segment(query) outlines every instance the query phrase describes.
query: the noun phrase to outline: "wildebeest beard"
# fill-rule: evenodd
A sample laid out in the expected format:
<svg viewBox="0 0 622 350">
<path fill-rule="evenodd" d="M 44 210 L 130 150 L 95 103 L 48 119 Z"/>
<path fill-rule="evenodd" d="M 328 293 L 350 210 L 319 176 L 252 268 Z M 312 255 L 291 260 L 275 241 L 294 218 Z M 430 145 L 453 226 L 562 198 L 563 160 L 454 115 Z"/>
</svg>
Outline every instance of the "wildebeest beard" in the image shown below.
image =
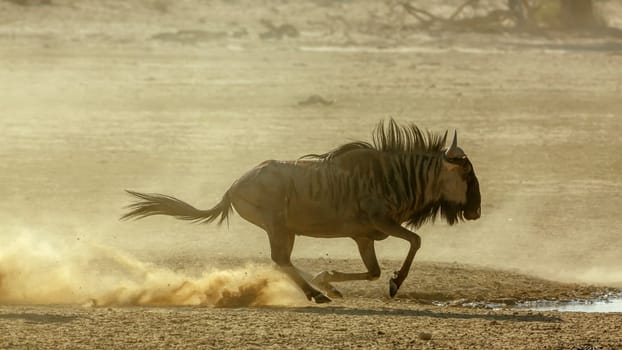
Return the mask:
<svg viewBox="0 0 622 350">
<path fill-rule="evenodd" d="M 480 217 L 481 211 L 481 195 L 478 180 L 473 170 L 471 170 L 467 176 L 467 201 L 463 208 L 465 219 L 476 219 Z"/>
<path fill-rule="evenodd" d="M 461 204 L 444 200 L 440 200 L 429 204 L 417 211 L 406 221 L 406 225 L 414 228 L 418 228 L 427 222 L 434 222 L 440 212 L 441 217 L 445 219 L 448 224 L 452 225 L 464 219 L 462 212 L 462 206 Z"/>
<path fill-rule="evenodd" d="M 417 228 L 429 221 L 434 222 L 439 213 L 441 218 L 445 219 L 448 224 L 452 225 L 465 220 L 465 212 L 468 218 L 474 218 L 479 217 L 479 210 L 481 203 L 481 197 L 478 179 L 472 169 L 466 177 L 467 185 L 466 204 L 462 204 L 442 199 L 438 201 L 429 204 L 416 212 L 407 220 L 406 225 Z"/>
</svg>

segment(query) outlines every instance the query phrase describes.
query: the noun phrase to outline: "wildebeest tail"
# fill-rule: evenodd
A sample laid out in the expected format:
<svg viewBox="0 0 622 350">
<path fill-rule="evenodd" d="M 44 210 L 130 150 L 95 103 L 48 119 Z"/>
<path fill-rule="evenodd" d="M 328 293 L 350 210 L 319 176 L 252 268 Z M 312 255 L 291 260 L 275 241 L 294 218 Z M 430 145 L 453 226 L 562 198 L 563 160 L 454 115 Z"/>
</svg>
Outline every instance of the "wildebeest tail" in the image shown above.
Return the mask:
<svg viewBox="0 0 622 350">
<path fill-rule="evenodd" d="M 178 219 L 192 221 L 202 223 L 211 223 L 219 217 L 218 225 L 227 220 L 232 210 L 232 207 L 228 191 L 224 194 L 222 200 L 211 209 L 204 210 L 200 210 L 194 207 L 189 204 L 171 196 L 160 194 L 147 194 L 126 190 L 126 192 L 140 200 L 127 206 L 130 211 L 122 216 L 120 220 L 133 219 L 139 219 L 154 215 L 164 215 L 173 216 Z"/>
</svg>

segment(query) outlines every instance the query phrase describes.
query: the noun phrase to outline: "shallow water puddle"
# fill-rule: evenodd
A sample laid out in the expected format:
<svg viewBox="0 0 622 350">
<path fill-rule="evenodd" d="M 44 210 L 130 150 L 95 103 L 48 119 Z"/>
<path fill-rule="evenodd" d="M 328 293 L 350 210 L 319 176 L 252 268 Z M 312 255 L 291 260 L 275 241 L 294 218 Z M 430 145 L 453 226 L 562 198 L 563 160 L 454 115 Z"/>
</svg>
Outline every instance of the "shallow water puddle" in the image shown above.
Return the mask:
<svg viewBox="0 0 622 350">
<path fill-rule="evenodd" d="M 557 303 L 539 303 L 534 306 L 526 306 L 529 310 L 544 311 L 576 312 L 622 312 L 622 298 L 612 299 L 591 301 L 579 302 Z"/>
</svg>

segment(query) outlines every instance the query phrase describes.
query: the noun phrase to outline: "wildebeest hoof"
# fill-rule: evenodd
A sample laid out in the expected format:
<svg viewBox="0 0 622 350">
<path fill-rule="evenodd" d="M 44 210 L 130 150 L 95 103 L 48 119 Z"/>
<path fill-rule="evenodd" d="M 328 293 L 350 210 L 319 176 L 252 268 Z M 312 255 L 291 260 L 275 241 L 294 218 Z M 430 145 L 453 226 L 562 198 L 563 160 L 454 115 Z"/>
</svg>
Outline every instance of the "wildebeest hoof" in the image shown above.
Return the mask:
<svg viewBox="0 0 622 350">
<path fill-rule="evenodd" d="M 338 290 L 332 286 L 330 285 L 329 284 L 325 291 L 329 298 L 343 298 L 343 294 Z"/>
<path fill-rule="evenodd" d="M 332 301 L 330 298 L 325 295 L 321 293 L 319 293 L 311 297 L 314 302 L 318 304 L 327 303 Z"/>
<path fill-rule="evenodd" d="M 399 286 L 397 283 L 395 278 L 391 278 L 389 281 L 389 294 L 392 299 L 396 294 L 399 288 Z"/>
</svg>

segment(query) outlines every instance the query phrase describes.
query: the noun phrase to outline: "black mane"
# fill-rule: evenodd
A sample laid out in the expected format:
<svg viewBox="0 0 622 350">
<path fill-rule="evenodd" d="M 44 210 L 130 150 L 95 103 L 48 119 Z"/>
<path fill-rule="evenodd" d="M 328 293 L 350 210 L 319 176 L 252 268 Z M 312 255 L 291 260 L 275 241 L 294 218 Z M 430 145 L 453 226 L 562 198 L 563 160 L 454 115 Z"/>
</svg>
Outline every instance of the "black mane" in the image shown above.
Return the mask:
<svg viewBox="0 0 622 350">
<path fill-rule="evenodd" d="M 345 177 L 327 177 L 332 181 L 330 185 L 323 188 L 332 188 L 332 198 L 338 201 L 335 205 L 340 205 L 339 200 L 348 200 L 343 194 L 349 188 L 361 188 L 362 192 L 366 188 L 363 182 L 376 181 L 381 184 L 385 196 L 397 204 L 408 203 L 410 213 L 403 223 L 416 229 L 427 222 L 433 222 L 439 217 L 452 225 L 464 220 L 463 211 L 463 205 L 450 202 L 441 198 L 430 201 L 424 201 L 425 191 L 414 192 L 419 188 L 423 189 L 427 184 L 420 183 L 420 187 L 412 185 L 418 181 L 435 181 L 436 175 L 427 176 L 427 169 L 433 168 L 440 169 L 438 165 L 441 157 L 426 157 L 430 155 L 440 155 L 445 146 L 447 133 L 439 134 L 421 130 L 415 124 L 400 125 L 393 119 L 378 123 L 372 134 L 372 142 L 360 141 L 355 141 L 343 144 L 324 154 L 312 154 L 301 157 L 324 161 L 329 161 L 355 150 L 367 149 L 393 155 L 401 155 L 405 157 L 382 157 L 383 161 L 390 162 L 396 162 L 396 166 L 385 166 L 386 171 L 378 171 L 377 174 L 387 178 L 381 178 L 368 177 L 364 180 L 357 176 Z M 426 168 L 417 167 L 414 171 L 404 171 L 405 163 L 400 163 L 400 159 L 411 162 L 417 159 L 436 159 L 429 161 L 419 161 L 419 166 L 425 164 Z M 322 163 L 318 164 L 332 176 L 333 169 L 329 167 L 324 168 Z M 479 197 L 479 186 L 475 187 L 471 186 L 474 190 Z M 469 175 L 477 182 L 472 169 Z M 419 204 L 423 202 L 427 202 L 424 206 Z"/>
<path fill-rule="evenodd" d="M 307 158 L 322 160 L 330 160 L 351 151 L 361 149 L 372 149 L 380 152 L 395 153 L 431 153 L 440 152 L 443 148 L 446 142 L 446 138 L 447 134 L 442 135 L 433 133 L 429 131 L 421 131 L 415 124 L 411 123 L 407 125 L 399 125 L 392 117 L 385 125 L 385 121 L 380 121 L 372 133 L 372 143 L 364 141 L 355 141 L 343 144 L 326 153 L 320 154 L 309 154 L 301 157 L 300 159 Z"/>
</svg>

